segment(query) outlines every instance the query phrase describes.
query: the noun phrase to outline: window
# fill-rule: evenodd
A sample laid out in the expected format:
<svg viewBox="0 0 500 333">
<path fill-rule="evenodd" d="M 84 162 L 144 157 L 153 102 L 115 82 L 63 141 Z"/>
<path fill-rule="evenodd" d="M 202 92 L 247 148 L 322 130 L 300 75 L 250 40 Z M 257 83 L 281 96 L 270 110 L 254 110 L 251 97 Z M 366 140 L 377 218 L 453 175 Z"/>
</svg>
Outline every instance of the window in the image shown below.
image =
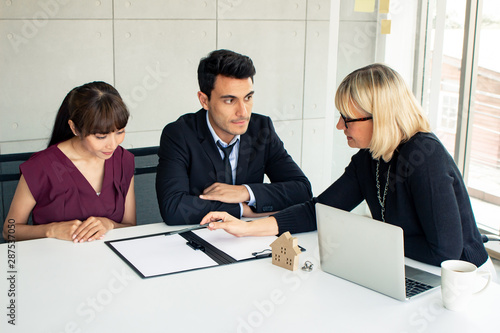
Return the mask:
<svg viewBox="0 0 500 333">
<path fill-rule="evenodd" d="M 437 129 L 443 132 L 440 136 L 445 136 L 447 132 L 451 134 L 455 133 L 457 125 L 457 116 L 458 108 L 457 110 L 458 100 L 458 93 L 452 93 L 442 90 L 439 95 L 438 118 L 438 124 Z"/>
<path fill-rule="evenodd" d="M 428 114 L 433 129 L 455 160 L 464 177 L 471 199 L 477 222 L 481 229 L 498 234 L 500 229 L 500 158 L 500 63 L 497 58 L 500 53 L 500 46 L 497 42 L 500 31 L 500 2 L 496 0 L 422 0 L 423 12 L 427 19 L 420 22 L 426 22 L 425 47 L 418 51 L 423 54 L 423 73 L 421 97 L 424 108 Z"/>
<path fill-rule="evenodd" d="M 480 13 L 477 25 L 479 29 L 478 38 L 479 45 L 475 47 L 475 55 L 477 59 L 477 63 L 473 70 L 475 88 L 473 94 L 471 106 L 472 120 L 470 128 L 470 143 L 466 146 L 470 151 L 470 156 L 468 160 L 468 186 L 470 195 L 477 198 L 475 212 L 484 228 L 490 231 L 499 233 L 500 221 L 498 217 L 500 213 L 500 63 L 497 58 L 500 53 L 500 47 L 498 43 L 498 37 L 500 33 L 500 2 L 496 0 L 481 0 L 478 6 Z M 486 212 L 478 213 L 480 206 Z M 492 211 L 488 215 L 486 211 Z"/>
</svg>

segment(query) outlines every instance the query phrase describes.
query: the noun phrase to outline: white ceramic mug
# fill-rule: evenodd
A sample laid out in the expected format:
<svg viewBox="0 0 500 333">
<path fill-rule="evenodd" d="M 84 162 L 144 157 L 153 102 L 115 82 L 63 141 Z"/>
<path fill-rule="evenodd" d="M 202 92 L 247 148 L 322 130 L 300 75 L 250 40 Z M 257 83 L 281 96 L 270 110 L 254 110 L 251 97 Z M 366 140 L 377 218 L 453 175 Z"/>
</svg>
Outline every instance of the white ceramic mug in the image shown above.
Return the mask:
<svg viewBox="0 0 500 333">
<path fill-rule="evenodd" d="M 487 288 L 491 280 L 491 274 L 488 272 L 478 272 L 477 267 L 473 264 L 469 262 L 458 260 L 448 260 L 441 263 L 441 283 L 443 304 L 447 309 L 455 311 L 461 311 L 465 309 L 469 303 L 473 295 L 477 295 Z M 478 277 L 484 276 L 488 276 L 486 284 L 478 290 Z"/>
</svg>

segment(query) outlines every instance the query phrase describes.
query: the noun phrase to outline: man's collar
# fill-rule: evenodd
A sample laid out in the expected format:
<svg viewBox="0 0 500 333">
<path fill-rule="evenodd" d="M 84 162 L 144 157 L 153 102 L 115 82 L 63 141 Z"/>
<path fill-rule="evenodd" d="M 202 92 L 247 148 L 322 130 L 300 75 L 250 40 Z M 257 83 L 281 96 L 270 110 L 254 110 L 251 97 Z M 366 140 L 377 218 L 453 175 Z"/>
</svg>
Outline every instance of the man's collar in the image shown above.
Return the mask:
<svg viewBox="0 0 500 333">
<path fill-rule="evenodd" d="M 226 145 L 230 145 L 240 139 L 240 135 L 236 135 L 231 141 L 232 142 L 227 143 L 220 139 L 214 130 L 209 120 L 208 111 L 207 109 L 206 111 L 206 120 L 210 133 L 211 133 L 214 140 L 214 142 L 220 141 Z"/>
</svg>

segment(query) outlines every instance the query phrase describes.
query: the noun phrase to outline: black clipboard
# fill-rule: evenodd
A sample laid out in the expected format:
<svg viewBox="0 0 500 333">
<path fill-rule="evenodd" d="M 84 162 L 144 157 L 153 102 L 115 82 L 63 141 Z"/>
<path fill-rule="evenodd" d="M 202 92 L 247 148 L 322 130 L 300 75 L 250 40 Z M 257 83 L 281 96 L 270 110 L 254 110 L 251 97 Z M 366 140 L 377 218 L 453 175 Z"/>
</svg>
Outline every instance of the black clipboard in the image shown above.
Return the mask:
<svg viewBox="0 0 500 333">
<path fill-rule="evenodd" d="M 252 260 L 272 257 L 270 245 L 277 237 L 251 237 L 257 243 L 255 248 L 247 255 L 234 257 L 214 245 L 199 235 L 204 233 L 189 231 L 179 233 L 174 231 L 171 232 L 147 235 L 109 241 L 105 241 L 106 245 L 125 262 L 142 278 L 149 278 L 185 272 Z M 228 238 L 230 243 L 236 248 L 250 238 L 240 238 L 232 236 L 221 230 L 211 231 L 205 230 L 210 233 L 218 232 L 221 237 L 234 237 L 234 241 Z M 302 252 L 306 250 L 301 247 Z"/>
</svg>

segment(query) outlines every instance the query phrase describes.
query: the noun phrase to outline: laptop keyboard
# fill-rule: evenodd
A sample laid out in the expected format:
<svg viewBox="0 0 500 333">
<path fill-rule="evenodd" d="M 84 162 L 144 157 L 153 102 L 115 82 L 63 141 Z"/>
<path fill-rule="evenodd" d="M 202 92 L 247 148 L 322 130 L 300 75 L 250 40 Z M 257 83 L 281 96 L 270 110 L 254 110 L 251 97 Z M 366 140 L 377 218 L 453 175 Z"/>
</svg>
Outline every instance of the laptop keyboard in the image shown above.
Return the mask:
<svg viewBox="0 0 500 333">
<path fill-rule="evenodd" d="M 406 297 L 411 297 L 433 288 L 433 287 L 427 284 L 414 280 L 407 278 L 405 278 L 406 286 Z"/>
</svg>

